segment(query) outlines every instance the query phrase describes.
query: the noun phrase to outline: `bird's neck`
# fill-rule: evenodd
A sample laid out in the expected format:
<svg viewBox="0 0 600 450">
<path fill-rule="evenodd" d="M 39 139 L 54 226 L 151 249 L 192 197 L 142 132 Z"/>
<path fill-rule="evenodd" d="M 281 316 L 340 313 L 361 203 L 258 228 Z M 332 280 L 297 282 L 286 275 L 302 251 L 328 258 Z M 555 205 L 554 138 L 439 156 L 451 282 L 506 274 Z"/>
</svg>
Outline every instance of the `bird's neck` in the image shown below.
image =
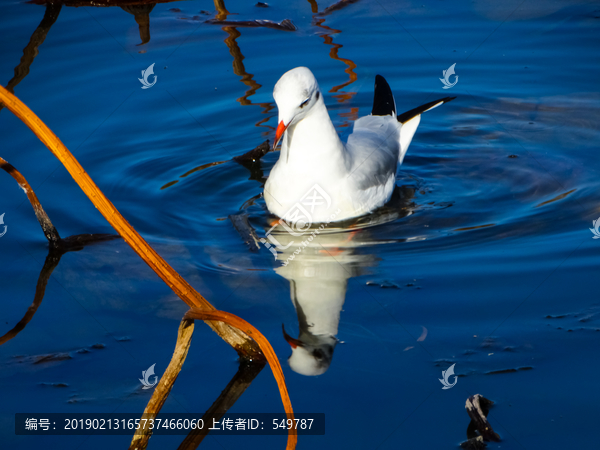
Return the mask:
<svg viewBox="0 0 600 450">
<path fill-rule="evenodd" d="M 330 162 L 337 165 L 343 157 L 345 149 L 333 125 L 321 95 L 321 97 L 306 116 L 299 122 L 290 126 L 286 132 L 280 156 L 289 164 L 300 166 L 308 165 L 316 166 Z"/>
</svg>

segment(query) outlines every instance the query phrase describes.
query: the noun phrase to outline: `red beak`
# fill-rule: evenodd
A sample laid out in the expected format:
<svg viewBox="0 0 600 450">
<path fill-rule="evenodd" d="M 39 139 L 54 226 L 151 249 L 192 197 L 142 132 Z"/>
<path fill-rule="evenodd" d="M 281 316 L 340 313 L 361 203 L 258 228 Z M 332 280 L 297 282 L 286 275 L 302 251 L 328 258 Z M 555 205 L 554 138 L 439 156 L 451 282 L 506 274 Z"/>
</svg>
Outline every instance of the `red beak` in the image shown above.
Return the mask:
<svg viewBox="0 0 600 450">
<path fill-rule="evenodd" d="M 273 146 L 273 149 L 275 149 L 279 141 L 283 135 L 289 125 L 285 125 L 283 121 L 281 121 L 278 126 L 276 132 L 276 138 L 275 142 Z"/>
<path fill-rule="evenodd" d="M 300 340 L 293 338 L 286 333 L 285 329 L 283 324 L 282 323 L 282 328 L 284 337 L 290 346 L 294 349 L 299 346 L 302 347 L 304 345 Z"/>
</svg>

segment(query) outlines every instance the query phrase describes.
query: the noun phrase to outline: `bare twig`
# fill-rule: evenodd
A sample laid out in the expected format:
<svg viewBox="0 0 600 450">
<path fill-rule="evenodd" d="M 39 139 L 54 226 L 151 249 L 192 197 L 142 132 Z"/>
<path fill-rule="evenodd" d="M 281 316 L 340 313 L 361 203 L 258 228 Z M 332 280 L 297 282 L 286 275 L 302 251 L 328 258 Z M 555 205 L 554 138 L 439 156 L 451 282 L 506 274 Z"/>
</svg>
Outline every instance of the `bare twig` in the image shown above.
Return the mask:
<svg viewBox="0 0 600 450">
<path fill-rule="evenodd" d="M 171 360 L 165 372 L 156 386 L 152 396 L 145 409 L 142 418 L 154 419 L 161 409 L 170 393 L 173 386 L 180 372 L 189 350 L 194 329 L 194 320 L 183 318 L 179 327 L 175 350 Z M 150 427 L 149 422 L 144 422 L 146 426 L 137 430 L 133 437 L 129 450 L 145 449 L 152 434 Z"/>
<path fill-rule="evenodd" d="M 42 229 L 51 246 L 58 247 L 61 238 L 58 232 L 40 203 L 35 193 L 27 181 L 19 171 L 0 156 L 0 167 L 15 179 L 28 198 L 31 204 Z"/>
<path fill-rule="evenodd" d="M 493 402 L 483 397 L 479 394 L 475 394 L 467 399 L 465 407 L 470 418 L 472 419 L 467 430 L 467 436 L 470 440 L 478 437 L 474 430 L 477 430 L 483 439 L 483 440 L 488 441 L 500 442 L 500 437 L 493 429 L 487 420 L 489 409 Z"/>
</svg>

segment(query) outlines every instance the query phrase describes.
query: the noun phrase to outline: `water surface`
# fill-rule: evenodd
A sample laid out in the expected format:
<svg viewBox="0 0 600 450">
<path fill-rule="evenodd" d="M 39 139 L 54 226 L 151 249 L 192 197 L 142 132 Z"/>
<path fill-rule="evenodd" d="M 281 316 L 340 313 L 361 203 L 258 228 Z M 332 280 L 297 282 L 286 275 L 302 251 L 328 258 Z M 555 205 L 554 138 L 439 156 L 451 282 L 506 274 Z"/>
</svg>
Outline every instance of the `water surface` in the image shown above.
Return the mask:
<svg viewBox="0 0 600 450">
<path fill-rule="evenodd" d="M 14 87 L 14 92 L 57 134 L 111 201 L 148 242 L 217 308 L 234 313 L 253 324 L 270 340 L 282 364 L 295 411 L 326 413 L 327 435 L 301 438 L 298 448 L 453 448 L 466 439 L 465 399 L 477 392 L 496 402 L 488 417 L 503 442 L 487 444 L 491 449 L 593 448 L 599 399 L 595 379 L 599 370 L 600 298 L 597 293 L 600 245 L 589 229 L 598 217 L 600 96 L 596 81 L 600 66 L 600 2 L 380 2 L 364 0 L 329 13 L 321 2 L 269 2 L 269 8 L 256 8 L 252 2 L 227 1 L 228 20 L 292 20 L 296 31 L 205 23 L 218 15 L 211 3 L 193 1 L 156 4 L 142 33 L 134 15 L 118 7 L 74 7 L 67 2 L 41 25 L 47 6 L 17 0 L 0 5 L 0 83 L 9 84 L 30 40 L 28 72 Z M 122 240 L 113 240 L 64 255 L 49 280 L 44 299 L 24 330 L 0 347 L 0 439 L 7 448 L 27 449 L 50 445 L 66 449 L 128 447 L 130 436 L 27 437 L 14 435 L 14 412 L 142 412 L 151 395 L 137 380 L 152 363 L 161 376 L 172 356 L 178 325 L 187 308 Z M 287 69 L 307 65 L 317 77 L 336 129 L 347 136 L 355 119 L 370 112 L 375 74 L 384 74 L 395 93 L 400 112 L 450 94 L 458 99 L 425 115 L 397 177 L 397 195 L 390 205 L 362 222 L 378 222 L 375 226 L 328 230 L 285 269 L 265 247 L 252 253 L 228 217 L 242 214 L 261 237 L 272 220 L 261 197 L 262 183 L 279 156 L 269 152 L 254 173 L 230 160 L 274 137 L 277 115 L 271 88 Z M 0 155 L 26 176 L 62 236 L 114 232 L 61 165 L 18 119 L 5 109 L 0 112 Z M 0 241 L 0 335 L 9 331 L 21 320 L 32 300 L 49 249 L 24 194 L 7 174 L 0 176 L 0 212 L 8 229 Z M 205 412 L 237 371 L 236 354 L 207 327 L 198 324 L 188 357 L 163 412 Z M 229 412 L 283 412 L 269 368 L 262 371 Z M 303 339 L 326 355 L 315 377 L 299 374 L 287 364 L 292 351 L 281 333 L 282 323 L 291 337 Z M 201 448 L 284 448 L 285 437 L 208 436 Z M 177 448 L 184 436 L 153 436 L 149 445 L 155 448 Z M 444 391 L 438 379 L 452 363 L 459 377 L 455 387 Z M 140 73 L 153 63 L 158 82 L 149 89 L 141 89 Z M 442 72 L 455 62 L 458 84 L 443 90 Z M 37 362 L 48 354 L 64 356 Z"/>
</svg>

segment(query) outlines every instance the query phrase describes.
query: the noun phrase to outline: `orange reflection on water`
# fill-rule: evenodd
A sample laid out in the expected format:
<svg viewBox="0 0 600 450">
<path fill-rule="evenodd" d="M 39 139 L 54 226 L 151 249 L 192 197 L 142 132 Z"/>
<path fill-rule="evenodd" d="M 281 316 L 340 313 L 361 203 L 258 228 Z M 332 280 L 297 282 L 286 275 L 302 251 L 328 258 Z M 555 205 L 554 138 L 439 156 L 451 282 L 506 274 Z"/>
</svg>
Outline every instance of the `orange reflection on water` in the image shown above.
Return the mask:
<svg viewBox="0 0 600 450">
<path fill-rule="evenodd" d="M 262 114 L 268 114 L 275 106 L 273 102 L 253 103 L 248 98 L 255 94 L 258 89 L 263 86 L 253 79 L 254 75 L 247 72 L 243 63 L 244 57 L 236 40 L 241 34 L 239 30 L 235 27 L 226 26 L 222 28 L 228 35 L 224 42 L 227 46 L 233 58 L 233 70 L 235 74 L 241 77 L 240 81 L 249 87 L 244 96 L 237 99 L 240 104 L 245 106 L 252 105 L 257 105 L 263 108 Z M 256 123 L 256 127 L 262 127 L 262 124 L 269 120 L 270 116 Z M 262 133 L 268 134 L 275 129 L 270 126 L 263 126 L 269 130 Z"/>
<path fill-rule="evenodd" d="M 341 30 L 333 29 L 322 24 L 327 20 L 324 18 L 319 18 L 314 21 L 315 25 L 327 31 L 322 34 L 325 44 L 332 46 L 329 55 L 332 59 L 343 62 L 348 67 L 344 70 L 349 76 L 349 81 L 337 86 L 335 86 L 328 92 L 332 93 L 336 93 L 345 87 L 353 83 L 357 80 L 357 76 L 354 70 L 357 66 L 352 60 L 345 58 L 341 58 L 338 54 L 338 50 L 344 46 L 341 44 L 337 44 L 333 42 L 333 34 L 339 33 L 343 32 Z M 351 99 L 357 92 L 342 92 L 339 94 L 333 96 L 339 103 L 343 103 Z"/>
</svg>

